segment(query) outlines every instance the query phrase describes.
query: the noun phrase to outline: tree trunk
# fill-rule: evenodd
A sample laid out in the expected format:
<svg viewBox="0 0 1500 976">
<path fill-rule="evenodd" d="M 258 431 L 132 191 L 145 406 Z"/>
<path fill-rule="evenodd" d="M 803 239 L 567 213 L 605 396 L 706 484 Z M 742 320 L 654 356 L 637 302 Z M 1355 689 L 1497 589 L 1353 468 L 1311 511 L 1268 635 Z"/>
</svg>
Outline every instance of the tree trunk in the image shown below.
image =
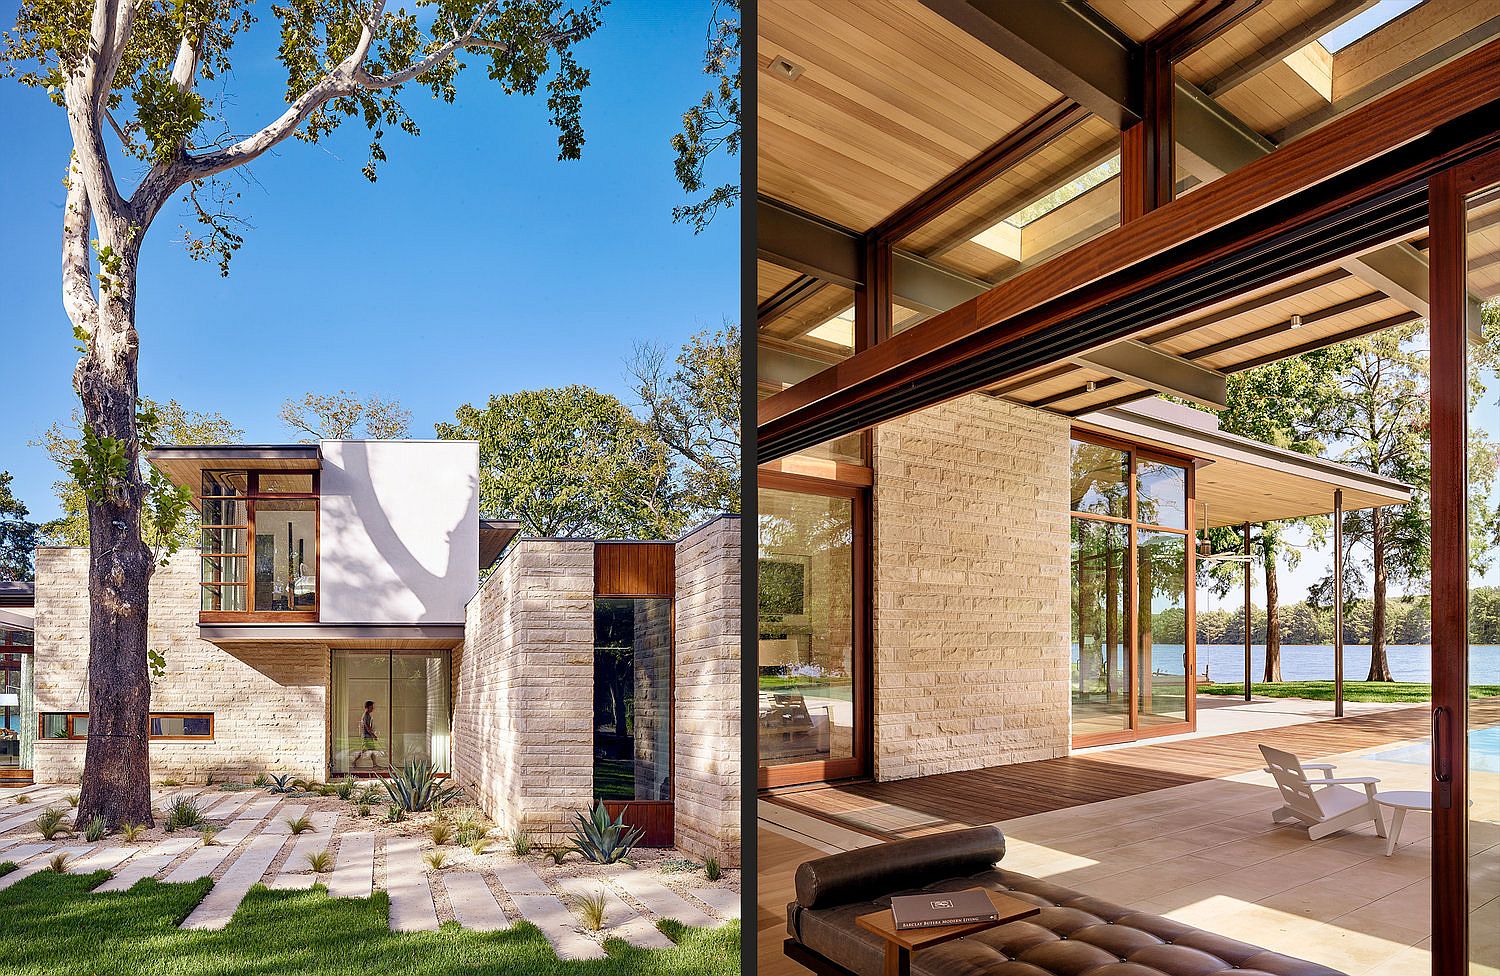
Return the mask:
<svg viewBox="0 0 1500 976">
<path fill-rule="evenodd" d="M 1386 647 L 1387 587 L 1387 574 L 1385 554 L 1384 522 L 1380 509 L 1372 511 L 1373 585 L 1372 596 L 1371 653 L 1371 667 L 1366 681 L 1395 681 L 1390 670 Z"/>
<path fill-rule="evenodd" d="M 155 558 L 140 536 L 145 488 L 140 474 L 136 419 L 137 401 L 137 334 L 134 326 L 136 235 L 124 222 L 99 218 L 101 247 L 107 244 L 120 261 L 102 286 L 88 350 L 76 368 L 74 382 L 83 407 L 86 429 L 99 438 L 111 438 L 124 445 L 125 471 L 89 497 L 87 508 L 90 530 L 89 594 L 90 598 L 89 725 L 77 818 L 79 825 L 100 817 L 113 829 L 124 823 L 153 824 L 149 787 L 148 719 L 150 700 L 147 637 L 149 586 Z"/>
<path fill-rule="evenodd" d="M 1265 664 L 1262 680 L 1266 682 L 1282 682 L 1280 655 L 1281 647 L 1281 630 L 1278 606 L 1278 585 L 1275 546 L 1274 541 L 1263 536 L 1262 542 L 1265 574 L 1266 608 Z"/>
</svg>

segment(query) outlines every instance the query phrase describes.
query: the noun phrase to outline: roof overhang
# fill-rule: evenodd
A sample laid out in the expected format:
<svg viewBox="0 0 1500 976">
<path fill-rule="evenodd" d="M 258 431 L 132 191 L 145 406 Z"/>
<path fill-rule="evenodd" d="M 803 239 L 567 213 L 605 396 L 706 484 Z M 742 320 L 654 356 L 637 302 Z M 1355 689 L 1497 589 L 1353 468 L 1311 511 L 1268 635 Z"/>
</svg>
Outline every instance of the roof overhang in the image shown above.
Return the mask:
<svg viewBox="0 0 1500 976">
<path fill-rule="evenodd" d="M 1075 427 L 1195 460 L 1196 498 L 1201 509 L 1206 508 L 1208 526 L 1262 522 L 1333 513 L 1335 491 L 1343 491 L 1342 505 L 1345 512 L 1410 502 L 1412 486 L 1349 466 L 1265 444 L 1219 430 L 1215 415 L 1159 399 L 1147 399 L 1079 416 L 1074 421 Z"/>
<path fill-rule="evenodd" d="M 7 629 L 29 631 L 34 631 L 34 611 L 29 608 L 8 607 L 0 607 L 0 626 Z"/>
<path fill-rule="evenodd" d="M 383 648 L 452 648 L 463 642 L 464 624 L 342 624 L 320 623 L 301 624 L 267 623 L 199 623 L 199 637 L 227 649 L 235 645 L 253 646 L 269 643 L 340 647 Z"/>
<path fill-rule="evenodd" d="M 158 447 L 145 452 L 146 460 L 174 484 L 191 492 L 197 507 L 204 471 L 229 468 L 240 470 L 273 471 L 319 471 L 321 464 L 320 446 L 316 444 L 297 444 L 293 445 L 191 445 Z"/>
<path fill-rule="evenodd" d="M 521 532 L 522 524 L 517 520 L 481 519 L 479 530 L 480 545 L 479 564 L 481 570 L 489 568 L 497 561 L 512 539 Z"/>
<path fill-rule="evenodd" d="M 17 607 L 28 608 L 34 606 L 35 592 L 35 583 L 30 581 L 18 581 L 0 580 L 0 607 Z"/>
</svg>

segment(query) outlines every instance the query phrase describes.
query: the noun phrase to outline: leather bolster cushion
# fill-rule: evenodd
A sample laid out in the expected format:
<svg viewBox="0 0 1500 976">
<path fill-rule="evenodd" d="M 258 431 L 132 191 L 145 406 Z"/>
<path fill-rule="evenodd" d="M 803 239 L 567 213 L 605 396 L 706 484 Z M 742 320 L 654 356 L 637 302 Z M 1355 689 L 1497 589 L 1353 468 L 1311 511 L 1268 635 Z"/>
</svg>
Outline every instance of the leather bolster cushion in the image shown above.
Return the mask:
<svg viewBox="0 0 1500 976">
<path fill-rule="evenodd" d="M 853 901 L 865 902 L 875 894 L 920 887 L 937 879 L 974 874 L 991 868 L 1004 857 L 1005 837 L 996 825 L 978 828 L 892 842 L 873 848 L 857 849 L 805 862 L 798 867 L 795 877 L 796 902 L 804 909 L 826 908 Z"/>
</svg>

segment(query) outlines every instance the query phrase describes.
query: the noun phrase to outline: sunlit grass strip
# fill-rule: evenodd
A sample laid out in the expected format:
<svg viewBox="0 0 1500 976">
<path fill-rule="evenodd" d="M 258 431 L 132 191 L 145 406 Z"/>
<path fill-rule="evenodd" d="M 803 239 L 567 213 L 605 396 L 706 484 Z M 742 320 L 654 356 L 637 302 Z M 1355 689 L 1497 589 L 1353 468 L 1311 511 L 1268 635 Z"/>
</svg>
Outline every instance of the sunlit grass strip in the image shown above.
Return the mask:
<svg viewBox="0 0 1500 976">
<path fill-rule="evenodd" d="M 1355 702 L 1420 703 L 1431 701 L 1431 683 L 1344 681 L 1344 699 Z M 1325 701 L 1332 701 L 1334 697 L 1334 682 L 1330 680 L 1315 681 L 1296 681 L 1272 683 L 1252 683 L 1252 695 L 1275 698 L 1296 698 Z M 1198 685 L 1199 694 L 1230 696 L 1243 694 L 1243 683 L 1217 682 L 1211 685 Z M 1478 698 L 1500 696 L 1500 685 L 1471 685 L 1470 698 Z"/>
</svg>

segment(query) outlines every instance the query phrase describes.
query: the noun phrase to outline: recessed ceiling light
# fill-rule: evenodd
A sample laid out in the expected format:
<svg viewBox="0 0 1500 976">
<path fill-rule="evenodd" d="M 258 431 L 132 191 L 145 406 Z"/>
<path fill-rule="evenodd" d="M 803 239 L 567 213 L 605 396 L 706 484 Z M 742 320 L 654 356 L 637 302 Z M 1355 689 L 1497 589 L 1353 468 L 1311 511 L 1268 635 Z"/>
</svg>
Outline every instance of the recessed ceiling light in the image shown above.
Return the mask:
<svg viewBox="0 0 1500 976">
<path fill-rule="evenodd" d="M 804 72 L 803 67 L 788 60 L 783 56 L 779 55 L 774 58 L 768 67 L 771 73 L 787 81 L 794 81 Z"/>
<path fill-rule="evenodd" d="M 1288 325 L 1288 328 L 1292 330 L 1298 329 L 1302 327 L 1303 323 L 1302 317 L 1298 314 L 1293 314 L 1290 318 Z"/>
</svg>

